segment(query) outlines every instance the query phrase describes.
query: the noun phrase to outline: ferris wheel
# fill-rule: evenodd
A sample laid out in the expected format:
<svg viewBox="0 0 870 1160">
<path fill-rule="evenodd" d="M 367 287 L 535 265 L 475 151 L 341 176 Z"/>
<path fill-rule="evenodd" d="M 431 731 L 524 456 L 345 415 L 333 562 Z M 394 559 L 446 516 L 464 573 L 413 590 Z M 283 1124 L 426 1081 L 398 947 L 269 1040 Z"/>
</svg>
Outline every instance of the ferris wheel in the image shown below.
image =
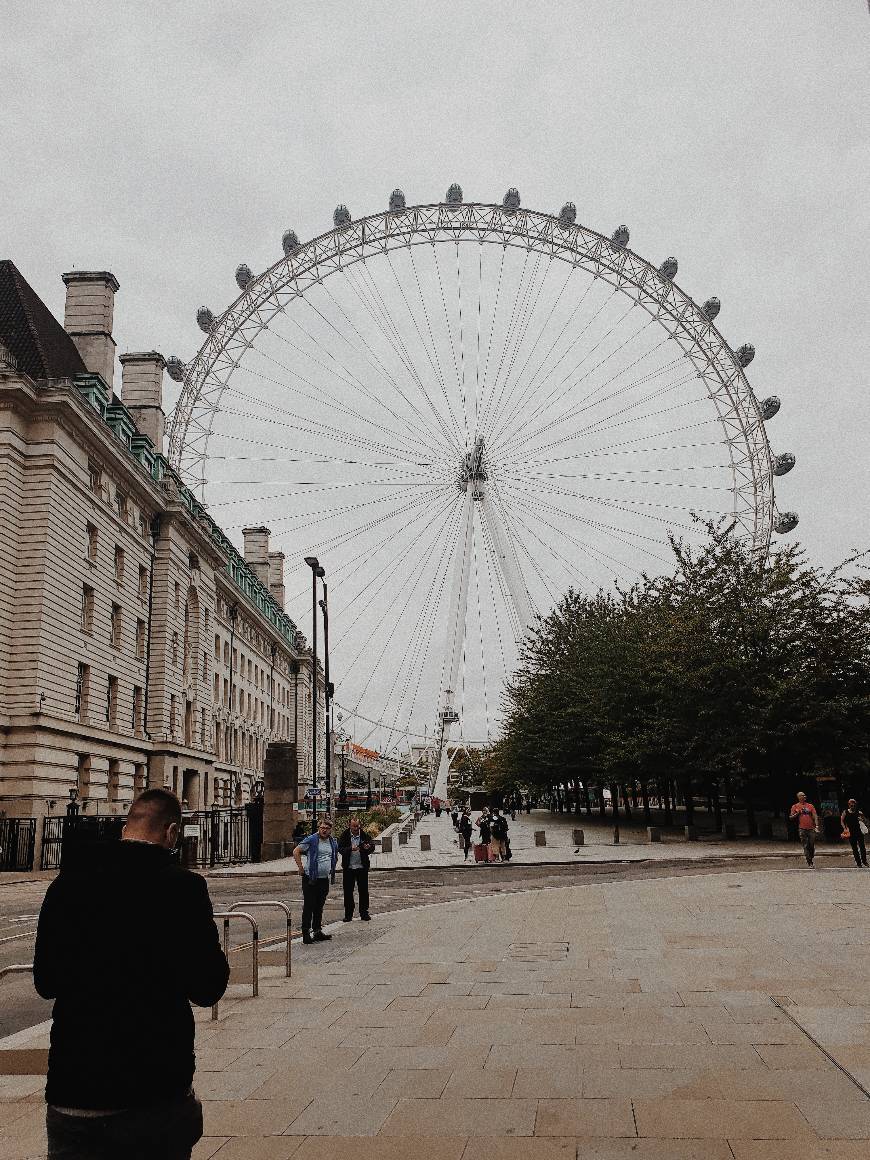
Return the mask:
<svg viewBox="0 0 870 1160">
<path fill-rule="evenodd" d="M 524 210 L 514 188 L 497 204 L 469 203 L 454 184 L 443 202 L 409 207 L 400 189 L 392 193 L 387 211 L 354 220 L 345 205 L 334 210 L 333 228 L 304 244 L 288 229 L 280 259 L 256 277 L 245 263 L 235 270 L 239 294 L 222 314 L 201 307 L 196 318 L 206 340 L 190 362 L 171 357 L 168 373 L 183 386 L 170 425 L 169 458 L 227 531 L 266 521 L 299 572 L 288 577 L 287 612 L 302 624 L 310 591 L 301 560 L 315 553 L 328 570 L 337 701 L 385 752 L 409 735 L 433 735 L 440 751 L 458 721 L 465 736 L 490 737 L 497 719 L 500 687 L 515 665 L 519 641 L 568 587 L 593 590 L 668 566 L 668 538 L 701 539 L 708 521 L 724 520 L 756 553 L 767 553 L 772 532 L 787 533 L 799 522 L 796 514 L 776 510 L 772 481 L 795 466 L 792 453 L 772 454 L 764 426 L 781 407 L 776 395 L 758 401 L 745 373 L 756 352 L 750 344 L 732 348 L 715 325 L 721 303 L 712 296 L 699 305 L 676 284 L 677 259 L 650 264 L 631 250 L 625 225 L 608 236 L 579 225 L 571 202 L 555 214 Z"/>
</svg>

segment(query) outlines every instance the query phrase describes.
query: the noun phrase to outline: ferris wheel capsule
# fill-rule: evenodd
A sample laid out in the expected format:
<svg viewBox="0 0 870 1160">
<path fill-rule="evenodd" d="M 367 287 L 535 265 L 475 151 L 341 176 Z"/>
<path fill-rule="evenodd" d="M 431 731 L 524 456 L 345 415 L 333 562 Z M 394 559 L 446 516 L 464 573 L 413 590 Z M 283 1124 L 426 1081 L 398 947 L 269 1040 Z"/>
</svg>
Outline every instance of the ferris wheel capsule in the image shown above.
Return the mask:
<svg viewBox="0 0 870 1160">
<path fill-rule="evenodd" d="M 793 530 L 799 524 L 799 517 L 797 513 L 793 512 L 784 512 L 777 515 L 774 521 L 773 530 L 780 535 L 785 534 Z"/>
<path fill-rule="evenodd" d="M 708 321 L 712 322 L 717 316 L 721 308 L 721 301 L 716 297 L 712 297 L 705 301 L 701 308 L 702 312 Z"/>
<path fill-rule="evenodd" d="M 786 452 L 775 456 L 773 463 L 773 474 L 776 476 L 784 476 L 794 468 L 796 462 L 796 458 L 794 454 L 790 452 Z"/>
<path fill-rule="evenodd" d="M 336 207 L 333 216 L 334 226 L 336 229 L 345 228 L 350 225 L 352 220 L 350 212 L 346 206 L 342 204 Z"/>
<path fill-rule="evenodd" d="M 774 417 L 780 409 L 781 405 L 780 399 L 776 396 L 770 396 L 761 402 L 759 405 L 762 417 L 766 421 Z"/>
<path fill-rule="evenodd" d="M 737 360 L 742 368 L 746 368 L 753 360 L 755 356 L 755 347 L 751 344 L 743 344 L 735 353 Z"/>
<path fill-rule="evenodd" d="M 282 235 L 282 246 L 285 256 L 289 256 L 301 247 L 296 231 L 289 229 Z"/>
<path fill-rule="evenodd" d="M 207 334 L 211 332 L 214 327 L 216 319 L 209 307 L 202 306 L 197 310 L 196 319 L 197 323 L 201 330 Z"/>
<path fill-rule="evenodd" d="M 510 187 L 505 194 L 503 200 L 503 208 L 509 212 L 514 212 L 520 208 L 520 196 L 518 190 L 514 187 Z"/>
<path fill-rule="evenodd" d="M 461 187 L 458 183 L 453 183 L 448 188 L 446 196 L 446 203 L 449 205 L 461 205 L 463 202 L 463 192 Z"/>
<path fill-rule="evenodd" d="M 678 271 L 678 262 L 676 258 L 671 256 L 665 259 L 659 268 L 659 272 L 666 280 L 671 281 L 675 278 Z"/>
<path fill-rule="evenodd" d="M 559 215 L 559 221 L 562 226 L 571 226 L 575 224 L 577 211 L 575 204 L 567 201 L 560 211 Z"/>
<path fill-rule="evenodd" d="M 628 227 L 624 224 L 617 227 L 617 229 L 613 232 L 611 240 L 613 246 L 618 249 L 624 249 L 629 244 L 630 235 Z"/>
<path fill-rule="evenodd" d="M 401 189 L 396 188 L 392 192 L 389 199 L 389 210 L 393 212 L 403 211 L 406 207 L 406 201 L 404 193 Z"/>
<path fill-rule="evenodd" d="M 249 284 L 253 281 L 254 276 L 250 268 L 247 264 L 243 263 L 236 268 L 235 275 L 235 279 L 237 284 L 241 290 L 245 290 Z"/>
<path fill-rule="evenodd" d="M 173 355 L 167 359 L 166 366 L 167 372 L 172 380 L 176 382 L 182 382 L 184 379 L 184 364 L 177 356 Z"/>
</svg>

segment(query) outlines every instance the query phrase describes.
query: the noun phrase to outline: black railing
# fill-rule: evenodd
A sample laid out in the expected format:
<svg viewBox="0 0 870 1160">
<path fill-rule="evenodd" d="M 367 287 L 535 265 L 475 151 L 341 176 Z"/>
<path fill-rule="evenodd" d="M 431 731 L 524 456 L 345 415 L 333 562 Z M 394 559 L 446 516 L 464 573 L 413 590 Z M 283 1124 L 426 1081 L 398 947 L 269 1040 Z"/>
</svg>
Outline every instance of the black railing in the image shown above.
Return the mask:
<svg viewBox="0 0 870 1160">
<path fill-rule="evenodd" d="M 81 846 L 103 841 L 119 839 L 125 820 L 121 815 L 99 815 L 88 817 L 81 814 L 77 816 L 48 816 L 44 818 L 42 848 L 40 865 L 43 870 L 58 869 L 76 855 Z"/>
<path fill-rule="evenodd" d="M 36 829 L 36 818 L 0 818 L 0 871 L 33 871 Z"/>
<path fill-rule="evenodd" d="M 247 807 L 208 810 L 185 813 L 183 820 L 182 863 L 188 866 L 211 866 L 222 864 L 243 863 L 251 860 L 251 835 L 252 821 Z"/>
</svg>

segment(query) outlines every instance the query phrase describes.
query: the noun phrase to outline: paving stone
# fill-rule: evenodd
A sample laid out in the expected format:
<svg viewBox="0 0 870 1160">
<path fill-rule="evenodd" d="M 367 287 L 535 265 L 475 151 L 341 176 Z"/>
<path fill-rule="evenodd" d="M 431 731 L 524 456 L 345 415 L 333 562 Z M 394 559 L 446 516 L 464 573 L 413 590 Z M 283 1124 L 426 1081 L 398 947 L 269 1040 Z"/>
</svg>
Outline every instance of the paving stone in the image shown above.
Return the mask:
<svg viewBox="0 0 870 1160">
<path fill-rule="evenodd" d="M 535 1136 L 580 1136 L 633 1137 L 637 1135 L 631 1102 L 627 1099 L 543 1099 L 538 1102 Z"/>
<path fill-rule="evenodd" d="M 516 1074 L 515 1070 L 460 1069 L 453 1072 L 444 1092 L 444 1098 L 468 1098 L 472 1099 L 491 1098 L 507 1098 L 512 1096 Z"/>
<path fill-rule="evenodd" d="M 663 1098 L 655 1101 L 633 1100 L 638 1135 L 670 1138 L 763 1139 L 785 1139 L 802 1140 L 813 1135 L 806 1121 L 793 1103 L 780 1101 L 709 1099 L 694 1100 L 670 1098 Z"/>
<path fill-rule="evenodd" d="M 295 1099 L 291 1096 L 279 1099 L 260 1099 L 221 1101 L 203 1101 L 204 1128 L 205 1134 L 213 1136 L 260 1136 L 281 1134 L 299 1115 L 311 1101 L 311 1096 L 301 1092 Z"/>
<path fill-rule="evenodd" d="M 710 1139 L 700 1141 L 667 1139 L 595 1138 L 576 1138 L 576 1160 L 732 1160 L 732 1153 L 727 1141 Z M 796 1160 L 793 1155 L 789 1160 Z"/>
<path fill-rule="evenodd" d="M 361 1146 L 360 1137 L 310 1137 L 304 1140 L 301 1155 L 307 1160 L 360 1160 L 363 1154 L 370 1155 L 373 1160 L 406 1160 L 418 1156 L 430 1160 L 462 1160 L 467 1141 L 465 1137 L 459 1136 L 449 1137 L 389 1136 L 379 1135 L 374 1143 Z M 265 1152 L 263 1160 L 271 1160 Z"/>
<path fill-rule="evenodd" d="M 476 1099 L 453 1098 L 437 1100 L 415 1099 L 401 1099 L 382 1129 L 382 1135 L 447 1136 L 532 1136 L 534 1132 L 536 1105 L 535 1100 L 491 1098 Z"/>
<path fill-rule="evenodd" d="M 312 1101 L 284 1132 L 288 1134 L 300 1135 L 345 1136 L 375 1136 L 397 1104 L 396 1098 L 378 1093 L 370 1096 L 348 1096 L 330 1087 L 324 1094 Z"/>
</svg>

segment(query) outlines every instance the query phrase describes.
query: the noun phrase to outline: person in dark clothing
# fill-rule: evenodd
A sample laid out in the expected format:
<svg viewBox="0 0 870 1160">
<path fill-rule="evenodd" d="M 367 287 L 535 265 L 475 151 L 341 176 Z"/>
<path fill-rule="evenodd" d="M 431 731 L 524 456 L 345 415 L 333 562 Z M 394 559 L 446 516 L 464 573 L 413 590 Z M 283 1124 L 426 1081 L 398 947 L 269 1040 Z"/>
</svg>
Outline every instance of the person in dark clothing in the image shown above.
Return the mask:
<svg viewBox="0 0 870 1160">
<path fill-rule="evenodd" d="M 472 827 L 472 823 L 469 815 L 466 810 L 461 816 L 459 820 L 458 826 L 460 837 L 460 843 L 464 851 L 464 860 L 468 860 L 469 853 L 471 845 Z"/>
<path fill-rule="evenodd" d="M 345 922 L 352 921 L 355 906 L 354 899 L 354 887 L 356 886 L 359 897 L 360 916 L 363 921 L 370 921 L 369 906 L 368 874 L 370 866 L 370 855 L 374 852 L 375 846 L 374 841 L 361 828 L 358 817 L 352 815 L 348 828 L 342 834 L 338 843 L 338 849 L 342 862 Z"/>
<path fill-rule="evenodd" d="M 864 835 L 861 828 L 862 821 L 866 827 L 869 821 L 859 808 L 856 799 L 849 799 L 846 808 L 841 815 L 841 822 L 844 832 L 848 832 L 849 840 L 856 863 L 860 867 L 868 867 Z"/>
<path fill-rule="evenodd" d="M 48 887 L 39 916 L 34 959 L 34 984 L 41 997 L 54 999 L 46 1092 L 48 1157 L 75 1160 L 108 1160 L 122 1155 L 133 1160 L 187 1160 L 202 1131 L 202 1109 L 191 1087 L 195 1069 L 193 1004 L 207 1008 L 222 998 L 230 971 L 221 947 L 205 878 L 174 864 L 171 858 L 181 823 L 181 806 L 175 794 L 157 788 L 144 793 L 131 805 L 120 841 L 105 841 L 83 849 Z"/>
<path fill-rule="evenodd" d="M 332 836 L 332 824 L 328 817 L 320 819 L 317 833 L 308 836 L 294 848 L 293 855 L 300 873 L 303 895 L 302 928 L 303 943 L 307 945 L 315 941 L 328 941 L 333 937 L 322 930 L 322 915 L 330 884 L 335 882 L 335 871 L 338 859 L 338 844 Z M 303 868 L 302 859 L 304 854 L 306 860 Z"/>
</svg>

